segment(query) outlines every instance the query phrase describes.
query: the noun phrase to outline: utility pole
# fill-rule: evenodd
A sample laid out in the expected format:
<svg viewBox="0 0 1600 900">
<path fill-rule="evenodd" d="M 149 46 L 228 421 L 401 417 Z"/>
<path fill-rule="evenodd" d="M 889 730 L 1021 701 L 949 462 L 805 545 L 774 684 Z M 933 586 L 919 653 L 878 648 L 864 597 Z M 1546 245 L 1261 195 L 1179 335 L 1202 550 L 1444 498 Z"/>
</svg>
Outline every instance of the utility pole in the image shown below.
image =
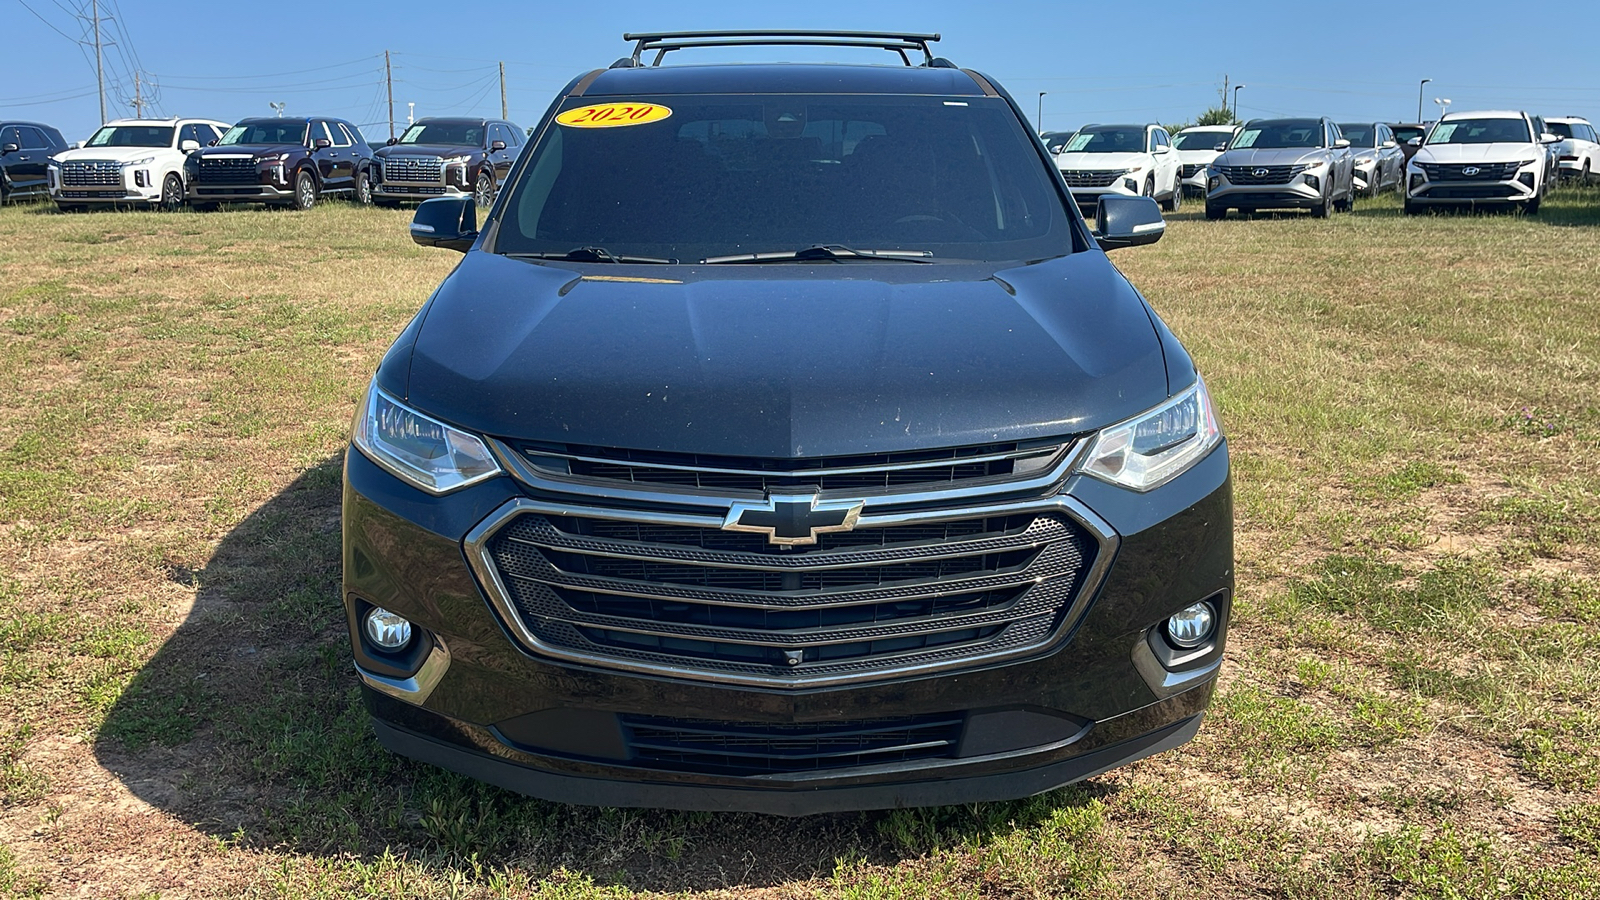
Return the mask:
<svg viewBox="0 0 1600 900">
<path fill-rule="evenodd" d="M 1223 112 L 1228 113 L 1228 103 L 1229 77 L 1226 73 L 1224 76 L 1224 88 L 1222 94 Z M 1235 111 L 1234 118 L 1237 118 Z"/>
<path fill-rule="evenodd" d="M 141 73 L 136 69 L 134 73 L 136 91 L 134 100 L 132 104 L 136 113 L 136 118 L 143 118 L 142 86 L 141 81 Z"/>
<path fill-rule="evenodd" d="M 388 106 L 389 136 L 391 140 L 395 137 L 394 128 L 394 114 L 392 84 L 392 71 L 390 57 L 390 51 L 385 50 L 385 64 Z"/>
<path fill-rule="evenodd" d="M 100 18 L 98 14 L 98 0 L 92 0 L 93 27 L 98 90 L 101 124 L 107 122 L 103 73 L 103 63 L 100 24 Z"/>
<path fill-rule="evenodd" d="M 502 119 L 508 118 L 508 111 L 505 76 L 504 64 L 502 60 L 499 65 L 500 88 L 502 115 Z"/>
</svg>

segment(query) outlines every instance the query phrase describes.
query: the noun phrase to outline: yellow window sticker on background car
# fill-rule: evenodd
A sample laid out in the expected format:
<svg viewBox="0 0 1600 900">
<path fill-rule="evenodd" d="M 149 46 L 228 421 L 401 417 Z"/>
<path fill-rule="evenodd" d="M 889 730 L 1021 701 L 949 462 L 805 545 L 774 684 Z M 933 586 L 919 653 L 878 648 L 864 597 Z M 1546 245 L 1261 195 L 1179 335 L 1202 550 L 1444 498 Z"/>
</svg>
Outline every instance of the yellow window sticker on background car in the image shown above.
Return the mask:
<svg viewBox="0 0 1600 900">
<path fill-rule="evenodd" d="M 670 108 L 656 104 L 635 102 L 616 102 L 594 105 L 568 110 L 558 115 L 556 121 L 565 126 L 587 128 L 601 128 L 637 125 L 661 120 L 670 116 L 673 112 Z"/>
</svg>

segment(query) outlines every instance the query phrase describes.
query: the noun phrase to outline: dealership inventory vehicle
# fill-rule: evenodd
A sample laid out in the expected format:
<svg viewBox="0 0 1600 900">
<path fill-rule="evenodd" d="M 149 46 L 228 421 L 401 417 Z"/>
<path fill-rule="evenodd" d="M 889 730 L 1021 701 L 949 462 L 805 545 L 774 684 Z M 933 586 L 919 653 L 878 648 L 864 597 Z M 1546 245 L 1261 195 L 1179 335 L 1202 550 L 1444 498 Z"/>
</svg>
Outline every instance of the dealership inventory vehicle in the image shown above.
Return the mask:
<svg viewBox="0 0 1600 900">
<path fill-rule="evenodd" d="M 1229 209 L 1251 212 L 1266 209 L 1308 209 L 1314 217 L 1326 218 L 1331 210 L 1349 211 L 1354 198 L 1353 154 L 1335 122 L 1325 118 L 1259 119 L 1246 122 L 1224 152 L 1209 167 L 1207 181 L 1206 218 L 1223 219 Z"/>
<path fill-rule="evenodd" d="M 1577 180 L 1582 184 L 1588 185 L 1600 170 L 1600 138 L 1589 121 L 1580 117 L 1550 118 L 1546 123 L 1549 132 L 1562 139 L 1556 146 L 1560 178 Z"/>
<path fill-rule="evenodd" d="M 48 164 L 52 155 L 67 149 L 68 145 L 59 131 L 50 126 L 32 122 L 0 121 L 0 203 L 33 198 L 42 198 L 48 195 Z"/>
<path fill-rule="evenodd" d="M 215 120 L 173 118 L 157 120 L 127 119 L 112 121 L 100 127 L 80 148 L 58 152 L 50 162 L 50 195 L 61 210 L 77 210 L 93 205 L 138 205 L 170 210 L 182 208 L 186 198 L 185 163 L 189 154 L 216 142 L 230 126 Z"/>
<path fill-rule="evenodd" d="M 1551 181 L 1547 148 L 1560 140 L 1553 135 L 1541 134 L 1531 117 L 1520 111 L 1466 111 L 1446 114 L 1433 126 L 1407 167 L 1407 185 L 1404 209 L 1407 214 L 1416 214 L 1433 205 L 1518 206 L 1528 213 L 1537 213 Z"/>
<path fill-rule="evenodd" d="M 1152 125 L 1088 125 L 1075 133 L 1056 156 L 1056 164 L 1079 205 L 1092 209 L 1102 196 L 1109 194 L 1155 197 L 1169 211 L 1178 209 L 1182 202 L 1179 158 L 1164 127 Z"/>
<path fill-rule="evenodd" d="M 1222 659 L 1234 580 L 1230 460 L 1211 398 L 1188 352 L 1102 250 L 1155 242 L 1166 226 L 1153 199 L 1106 195 L 1091 231 L 1015 101 L 991 79 L 931 55 L 935 35 L 784 31 L 628 35 L 634 55 L 570 81 L 544 116 L 485 220 L 471 196 L 425 200 L 410 225 L 413 241 L 465 254 L 383 358 L 357 412 L 343 480 L 344 596 L 357 672 L 380 741 L 391 750 L 524 793 L 565 802 L 799 814 L 988 800 L 1034 794 L 1182 744 L 1197 732 Z M 904 64 L 661 65 L 666 52 L 762 42 L 894 51 Z"/>
<path fill-rule="evenodd" d="M 1070 131 L 1050 131 L 1041 133 L 1040 137 L 1046 147 L 1052 155 L 1059 154 L 1074 132 Z"/>
<path fill-rule="evenodd" d="M 479 207 L 489 207 L 523 144 L 524 131 L 511 122 L 495 119 L 426 117 L 410 125 L 402 135 L 376 151 L 373 182 L 373 201 L 382 205 L 397 205 L 402 200 L 415 200 L 471 193 Z"/>
<path fill-rule="evenodd" d="M 1184 129 L 1172 137 L 1172 144 L 1178 155 L 1180 166 L 1180 178 L 1186 193 L 1204 196 L 1206 188 L 1206 169 L 1222 151 L 1219 147 L 1225 146 L 1239 130 L 1237 125 L 1221 125 L 1217 126 L 1195 126 Z"/>
<path fill-rule="evenodd" d="M 1392 188 L 1399 190 L 1403 184 L 1404 168 L 1404 155 L 1389 126 L 1384 123 L 1339 123 L 1340 133 L 1350 144 L 1353 154 L 1355 189 L 1375 198 L 1382 191 Z"/>
<path fill-rule="evenodd" d="M 371 203 L 371 178 L 372 151 L 356 126 L 337 118 L 313 117 L 248 118 L 227 129 L 216 145 L 189 154 L 185 171 L 189 201 L 198 208 L 215 208 L 218 203 L 260 203 L 309 209 L 323 196 L 344 195 L 361 204 Z"/>
<path fill-rule="evenodd" d="M 1390 128 L 1404 156 L 1404 160 L 1408 163 L 1419 147 L 1431 123 L 1390 123 Z"/>
</svg>

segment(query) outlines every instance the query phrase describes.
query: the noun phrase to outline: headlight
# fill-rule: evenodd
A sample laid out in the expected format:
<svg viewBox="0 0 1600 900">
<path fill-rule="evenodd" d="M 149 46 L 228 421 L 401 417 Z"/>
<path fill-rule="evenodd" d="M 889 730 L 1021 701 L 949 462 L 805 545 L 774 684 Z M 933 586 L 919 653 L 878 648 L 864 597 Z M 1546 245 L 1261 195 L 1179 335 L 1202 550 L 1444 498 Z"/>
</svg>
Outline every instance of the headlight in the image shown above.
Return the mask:
<svg viewBox="0 0 1600 900">
<path fill-rule="evenodd" d="M 467 165 L 471 160 L 471 156 L 458 156 L 446 158 L 442 161 L 446 165 Z"/>
<path fill-rule="evenodd" d="M 1133 166 L 1124 169 L 1122 174 L 1135 174 L 1141 172 L 1145 166 L 1141 165 Z"/>
<path fill-rule="evenodd" d="M 1096 435 L 1078 470 L 1107 482 L 1139 491 L 1148 491 L 1172 479 L 1205 457 L 1221 441 L 1221 432 L 1214 407 L 1202 379 L 1197 379 L 1195 385 L 1159 406 L 1131 419 L 1104 429 Z"/>
<path fill-rule="evenodd" d="M 286 152 L 275 154 L 271 154 L 257 159 L 255 164 L 267 166 L 275 165 L 287 160 L 291 154 Z"/>
<path fill-rule="evenodd" d="M 1318 161 L 1303 161 L 1297 164 L 1303 172 L 1308 171 L 1313 171 L 1327 164 L 1327 160 L 1320 160 Z"/>
<path fill-rule="evenodd" d="M 1537 158 L 1520 161 L 1519 168 L 1525 168 L 1536 165 L 1540 160 Z"/>
<path fill-rule="evenodd" d="M 138 160 L 122 162 L 120 165 L 125 168 L 145 165 L 154 161 L 155 157 L 153 155 Z"/>
<path fill-rule="evenodd" d="M 393 474 L 429 493 L 443 494 L 497 475 L 500 469 L 482 440 L 406 407 L 384 393 L 374 383 L 369 389 L 353 426 L 352 441 L 371 459 Z"/>
</svg>

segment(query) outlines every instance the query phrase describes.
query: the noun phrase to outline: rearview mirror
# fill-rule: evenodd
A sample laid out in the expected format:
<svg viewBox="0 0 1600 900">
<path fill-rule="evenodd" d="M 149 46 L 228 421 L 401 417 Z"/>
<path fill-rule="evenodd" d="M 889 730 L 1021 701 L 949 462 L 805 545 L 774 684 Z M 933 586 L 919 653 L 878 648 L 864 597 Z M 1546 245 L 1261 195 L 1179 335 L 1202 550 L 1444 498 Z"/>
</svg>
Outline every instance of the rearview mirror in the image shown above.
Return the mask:
<svg viewBox="0 0 1600 900">
<path fill-rule="evenodd" d="M 1096 241 L 1103 251 L 1155 243 L 1164 234 L 1165 222 L 1156 201 L 1151 197 L 1104 194 L 1099 199 L 1096 214 Z"/>
<path fill-rule="evenodd" d="M 490 148 L 491 152 L 496 152 L 505 150 L 507 146 L 505 142 L 500 140 L 496 140 L 491 143 Z"/>
<path fill-rule="evenodd" d="M 476 223 L 476 204 L 471 196 L 437 198 L 426 200 L 419 205 L 409 228 L 413 241 L 421 246 L 439 247 L 456 250 L 464 253 L 472 246 L 478 235 Z"/>
<path fill-rule="evenodd" d="M 198 141 L 191 139 L 187 139 L 180 142 L 179 150 L 187 154 L 195 151 L 199 149 L 200 145 Z"/>
<path fill-rule="evenodd" d="M 325 149 L 332 146 L 331 140 L 324 138 L 319 138 L 314 141 L 314 145 L 315 149 Z"/>
</svg>

